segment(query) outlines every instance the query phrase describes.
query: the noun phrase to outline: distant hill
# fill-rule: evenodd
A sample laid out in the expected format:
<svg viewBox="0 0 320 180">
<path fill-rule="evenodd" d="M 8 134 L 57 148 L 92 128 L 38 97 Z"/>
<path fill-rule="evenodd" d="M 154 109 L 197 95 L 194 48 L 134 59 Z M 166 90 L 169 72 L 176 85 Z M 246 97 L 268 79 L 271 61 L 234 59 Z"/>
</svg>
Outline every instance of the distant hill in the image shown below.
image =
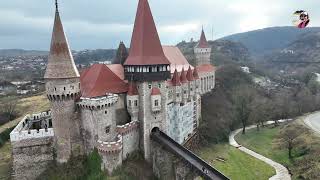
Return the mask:
<svg viewBox="0 0 320 180">
<path fill-rule="evenodd" d="M 17 49 L 0 49 L 0 56 L 10 57 L 23 56 L 44 56 L 48 55 L 48 51 L 29 50 Z"/>
<path fill-rule="evenodd" d="M 320 27 L 315 27 L 303 29 L 299 29 L 294 27 L 273 27 L 269 28 L 258 30 L 242 33 L 232 35 L 222 38 L 224 40 L 228 40 L 241 43 L 247 47 L 253 56 L 261 56 L 286 47 L 291 43 L 300 38 L 304 34 L 316 32 L 320 32 Z"/>
<path fill-rule="evenodd" d="M 268 55 L 263 58 L 267 61 L 279 62 L 288 63 L 305 63 L 320 62 L 320 32 L 315 33 L 315 32 L 311 33 L 305 34 L 298 39 L 294 41 L 285 47 L 274 52 L 274 53 Z"/>
<path fill-rule="evenodd" d="M 214 41 L 209 41 L 209 44 L 212 48 L 212 54 L 211 58 L 213 64 L 217 65 L 227 62 L 225 61 L 230 61 L 239 62 L 248 61 L 250 58 L 250 54 L 247 48 L 242 44 L 238 42 L 234 42 L 226 40 L 218 40 Z M 177 46 L 182 52 L 188 60 L 190 64 L 195 65 L 195 61 L 194 48 L 196 46 L 197 42 L 184 42 L 186 41 L 179 43 Z"/>
<path fill-rule="evenodd" d="M 91 50 L 75 51 L 73 53 L 74 58 L 76 63 L 79 64 L 89 64 L 93 62 L 102 61 L 112 61 L 113 59 L 116 55 L 116 49 L 99 49 L 95 50 Z"/>
</svg>

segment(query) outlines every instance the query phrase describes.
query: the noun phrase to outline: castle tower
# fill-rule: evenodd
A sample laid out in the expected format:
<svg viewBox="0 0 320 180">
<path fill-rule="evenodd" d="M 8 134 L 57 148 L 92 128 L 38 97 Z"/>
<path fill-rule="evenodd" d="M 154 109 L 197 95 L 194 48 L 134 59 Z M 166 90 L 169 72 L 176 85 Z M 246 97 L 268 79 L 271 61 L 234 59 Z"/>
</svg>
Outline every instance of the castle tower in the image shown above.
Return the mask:
<svg viewBox="0 0 320 180">
<path fill-rule="evenodd" d="M 181 84 L 182 86 L 180 79 L 179 72 L 178 74 L 177 69 L 175 69 L 173 76 L 171 81 L 173 86 L 174 86 L 174 102 L 178 103 L 181 102 L 182 98 L 181 89 Z"/>
<path fill-rule="evenodd" d="M 71 155 L 71 153 L 77 154 L 76 150 L 81 151 L 81 146 L 79 122 L 75 117 L 75 108 L 76 110 L 75 100 L 80 96 L 80 75 L 75 65 L 61 21 L 58 9 L 58 5 L 56 1 L 56 8 L 55 17 L 50 50 L 46 71 L 44 76 L 47 96 L 51 103 L 52 118 L 55 137 L 57 157 L 57 161 L 61 163 L 67 162 Z"/>
<path fill-rule="evenodd" d="M 193 99 L 192 98 L 195 94 L 195 80 L 193 74 L 193 72 L 190 66 L 189 67 L 189 68 L 187 72 L 187 80 L 189 81 L 188 85 L 189 93 L 189 100 Z"/>
<path fill-rule="evenodd" d="M 128 52 L 126 47 L 124 43 L 121 41 L 118 48 L 116 56 L 113 62 L 113 64 L 121 64 L 123 65 L 128 56 Z"/>
<path fill-rule="evenodd" d="M 149 4 L 147 0 L 139 0 L 137 12 L 134 27 L 129 55 L 124 65 L 125 71 L 125 78 L 130 81 L 134 82 L 138 86 L 139 102 L 139 114 L 138 121 L 140 121 L 141 127 L 141 148 L 144 152 L 144 156 L 146 160 L 151 161 L 150 134 L 153 128 L 157 127 L 165 133 L 167 129 L 166 120 L 166 110 L 167 92 L 166 81 L 171 78 L 170 69 L 170 63 L 164 54 L 153 18 Z"/>
<path fill-rule="evenodd" d="M 194 54 L 195 52 L 197 66 L 199 66 L 205 64 L 210 64 L 211 49 L 208 43 L 203 29 L 202 30 L 200 40 L 196 47 L 194 49 Z"/>
</svg>

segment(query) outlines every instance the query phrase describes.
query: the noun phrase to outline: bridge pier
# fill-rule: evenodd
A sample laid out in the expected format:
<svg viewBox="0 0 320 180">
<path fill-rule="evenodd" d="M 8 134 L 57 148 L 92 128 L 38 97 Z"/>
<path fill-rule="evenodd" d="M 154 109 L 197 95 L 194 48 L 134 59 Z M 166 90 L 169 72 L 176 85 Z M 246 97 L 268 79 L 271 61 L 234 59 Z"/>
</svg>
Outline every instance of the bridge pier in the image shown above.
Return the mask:
<svg viewBox="0 0 320 180">
<path fill-rule="evenodd" d="M 152 141 L 151 146 L 152 144 L 152 156 L 153 160 L 152 161 L 153 171 L 154 173 L 157 177 L 158 178 L 162 180 L 194 180 L 197 176 L 196 172 L 195 172 L 189 164 L 184 162 L 184 161 L 165 149 L 163 146 L 156 142 Z"/>
</svg>

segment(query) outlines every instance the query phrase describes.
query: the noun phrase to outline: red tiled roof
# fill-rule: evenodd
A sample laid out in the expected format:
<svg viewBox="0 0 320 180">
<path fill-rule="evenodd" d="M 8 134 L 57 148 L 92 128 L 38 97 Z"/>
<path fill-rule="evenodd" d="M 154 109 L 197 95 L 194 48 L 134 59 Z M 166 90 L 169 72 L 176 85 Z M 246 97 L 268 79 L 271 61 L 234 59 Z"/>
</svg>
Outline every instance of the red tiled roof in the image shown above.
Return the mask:
<svg viewBox="0 0 320 180">
<path fill-rule="evenodd" d="M 160 89 L 155 87 L 153 89 L 152 87 L 151 95 L 161 95 Z"/>
<path fill-rule="evenodd" d="M 200 79 L 199 76 L 197 68 L 195 68 L 193 72 L 194 79 L 196 80 Z"/>
<path fill-rule="evenodd" d="M 114 94 L 124 93 L 128 91 L 127 83 L 122 80 L 111 70 L 105 65 L 103 64 L 95 64 L 88 69 L 83 71 L 81 75 L 80 82 L 81 80 L 81 87 L 82 97 L 92 98 L 93 97 L 105 96 L 108 93 L 116 93 Z"/>
<path fill-rule="evenodd" d="M 124 80 L 124 69 L 122 65 L 120 64 L 111 64 L 107 65 L 108 68 L 122 80 Z"/>
<path fill-rule="evenodd" d="M 127 95 L 132 96 L 138 95 L 138 92 L 137 87 L 135 83 L 131 82 L 130 84 L 129 82 L 129 86 Z"/>
<path fill-rule="evenodd" d="M 173 78 L 172 78 L 171 82 L 173 86 L 181 86 L 180 77 L 176 69 L 173 74 Z"/>
<path fill-rule="evenodd" d="M 124 65 L 168 65 L 170 64 L 168 60 L 165 56 L 162 48 L 158 34 L 154 21 L 150 8 L 149 4 L 147 0 L 139 0 L 133 33 L 131 41 L 131 45 L 129 55 Z"/>
<path fill-rule="evenodd" d="M 70 50 L 68 42 L 64 32 L 63 26 L 61 21 L 60 16 L 58 11 L 56 11 L 53 30 L 51 44 L 50 52 L 48 58 L 48 62 L 46 70 L 44 77 L 46 79 L 72 78 L 76 78 L 80 77 L 79 73 L 73 59 L 73 57 Z"/>
<path fill-rule="evenodd" d="M 197 48 L 209 48 L 209 44 L 208 44 L 203 28 L 202 31 L 199 43 L 198 42 Z"/>
<path fill-rule="evenodd" d="M 186 76 L 186 72 L 184 70 L 183 68 L 180 76 L 180 79 L 181 83 L 187 83 L 188 81 Z"/>
<path fill-rule="evenodd" d="M 169 61 L 171 65 L 171 73 L 174 73 L 175 69 L 176 70 L 179 72 L 181 72 L 183 68 L 186 69 L 187 69 L 191 66 L 192 70 L 193 69 L 195 68 L 189 64 L 189 63 L 178 47 L 172 46 L 162 46 L 163 50 L 165 55 Z"/>
<path fill-rule="evenodd" d="M 216 69 L 213 65 L 209 64 L 205 64 L 201 65 L 196 67 L 196 68 L 199 74 L 200 73 L 201 75 L 201 73 L 212 72 L 216 70 Z"/>
</svg>

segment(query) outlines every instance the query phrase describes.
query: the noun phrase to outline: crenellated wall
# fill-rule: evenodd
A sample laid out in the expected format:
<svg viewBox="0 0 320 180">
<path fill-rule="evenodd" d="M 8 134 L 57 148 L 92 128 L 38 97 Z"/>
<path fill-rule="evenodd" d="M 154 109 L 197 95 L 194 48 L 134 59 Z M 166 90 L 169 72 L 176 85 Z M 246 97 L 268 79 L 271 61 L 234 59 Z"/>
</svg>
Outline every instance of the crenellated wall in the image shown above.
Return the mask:
<svg viewBox="0 0 320 180">
<path fill-rule="evenodd" d="M 123 146 L 123 160 L 126 160 L 129 155 L 133 152 L 139 150 L 139 123 L 138 121 L 134 121 L 122 126 L 117 126 L 117 131 L 121 136 L 122 134 Z"/>
<path fill-rule="evenodd" d="M 80 115 L 81 123 L 81 133 L 84 141 L 85 151 L 88 155 L 94 148 L 97 141 L 99 140 L 109 142 L 107 141 L 112 141 L 116 138 L 117 134 L 116 129 L 116 115 L 115 108 L 118 101 L 118 95 L 109 95 L 104 97 L 98 98 L 81 98 L 77 104 L 81 111 Z"/>
</svg>

